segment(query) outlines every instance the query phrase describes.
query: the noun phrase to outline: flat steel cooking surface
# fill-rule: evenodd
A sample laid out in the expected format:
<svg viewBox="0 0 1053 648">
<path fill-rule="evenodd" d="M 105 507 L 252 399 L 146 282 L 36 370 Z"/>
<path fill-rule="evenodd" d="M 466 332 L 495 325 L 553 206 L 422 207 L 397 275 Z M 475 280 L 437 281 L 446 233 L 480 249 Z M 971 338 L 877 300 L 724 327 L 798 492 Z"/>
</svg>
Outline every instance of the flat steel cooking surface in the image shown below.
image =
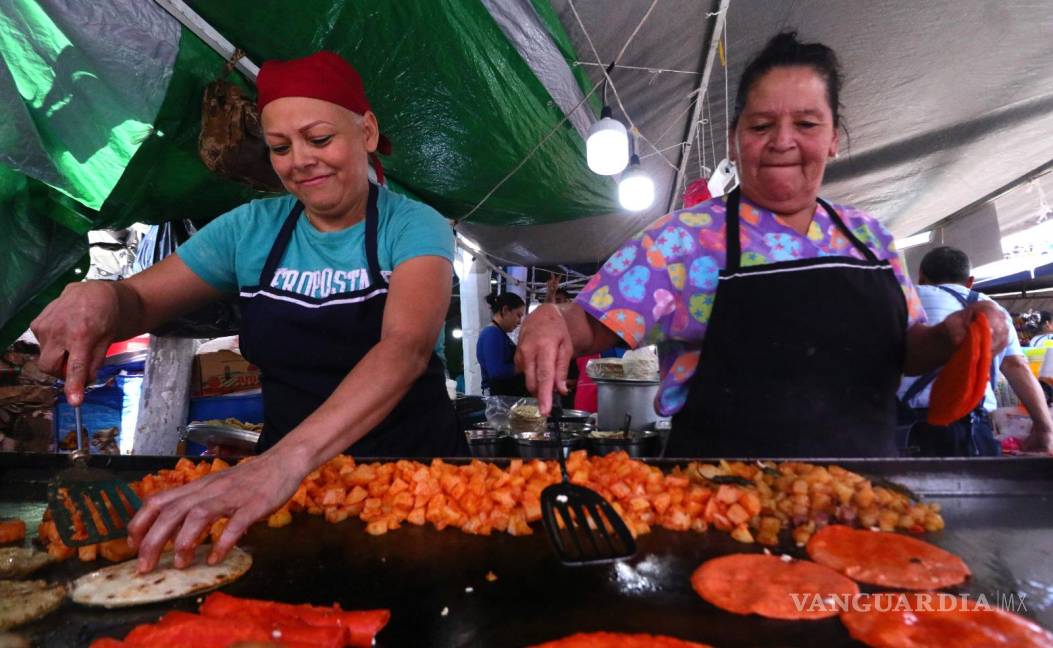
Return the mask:
<svg viewBox="0 0 1053 648">
<path fill-rule="evenodd" d="M 757 545 L 741 545 L 722 532 L 680 533 L 658 529 L 639 539 L 639 553 L 633 560 L 606 567 L 562 567 L 551 554 L 539 524 L 532 536 L 518 538 L 502 534 L 483 537 L 408 525 L 380 537 L 368 536 L 357 519 L 331 526 L 318 516 L 296 515 L 292 524 L 279 530 L 256 526 L 241 544 L 254 555 L 254 565 L 246 577 L 223 590 L 234 595 L 319 604 L 341 603 L 346 609 L 391 608 L 393 620 L 377 639 L 380 646 L 522 646 L 588 630 L 661 633 L 722 646 L 856 646 L 837 619 L 812 622 L 784 622 L 728 614 L 701 600 L 690 587 L 689 575 L 702 561 L 722 554 L 761 550 Z M 974 572 L 971 581 L 951 592 L 984 594 L 991 603 L 1024 601 L 1028 617 L 1053 628 L 1053 460 L 1007 460 L 837 462 L 853 470 L 898 481 L 942 505 L 947 530 L 922 537 L 961 556 Z M 94 610 L 67 603 L 57 613 L 21 630 L 45 646 L 82 646 L 99 636 L 123 636 L 133 625 L 153 621 L 169 609 L 193 610 L 198 603 L 192 599 L 119 611 Z M 0 457 L 0 515 L 19 515 L 34 527 L 45 505 L 36 495 L 38 472 L 46 483 L 49 463 L 17 467 Z M 120 458 L 105 465 L 131 478 L 175 462 L 169 459 Z M 72 578 L 106 563 L 83 565 L 74 560 L 53 567 L 42 576 L 52 579 Z M 494 583 L 485 579 L 490 570 L 498 577 Z M 804 557 L 802 549 L 783 550 Z"/>
</svg>

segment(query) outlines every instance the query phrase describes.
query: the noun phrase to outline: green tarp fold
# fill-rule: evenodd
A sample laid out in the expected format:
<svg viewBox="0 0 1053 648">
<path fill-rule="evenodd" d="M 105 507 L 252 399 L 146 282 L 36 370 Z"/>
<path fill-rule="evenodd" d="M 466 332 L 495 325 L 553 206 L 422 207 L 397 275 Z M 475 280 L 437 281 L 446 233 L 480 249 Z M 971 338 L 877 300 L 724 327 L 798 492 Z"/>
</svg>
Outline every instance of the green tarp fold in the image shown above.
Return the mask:
<svg viewBox="0 0 1053 648">
<path fill-rule="evenodd" d="M 209 173 L 197 156 L 201 96 L 206 85 L 222 72 L 224 60 L 149 0 L 97 0 L 86 4 L 57 0 L 11 0 L 0 8 L 0 111 L 0 167 L 25 181 L 20 189 L 7 192 L 0 218 L 11 226 L 0 244 L 3 278 L 0 282 L 0 325 L 10 330 L 39 310 L 47 288 L 67 275 L 84 255 L 86 230 L 185 218 L 206 221 L 260 193 Z M 447 0 L 383 2 L 339 1 L 288 9 L 287 3 L 238 0 L 187 4 L 254 61 L 302 56 L 323 48 L 338 51 L 359 68 L 384 132 L 393 140 L 394 153 L 382 160 L 393 185 L 428 203 L 453 220 L 463 217 L 551 131 L 556 129 L 530 160 L 471 217 L 472 222 L 505 226 L 560 222 L 613 210 L 613 184 L 587 170 L 581 137 L 562 112 L 481 3 Z M 569 42 L 547 3 L 533 0 L 533 5 L 566 60 L 574 58 Z M 73 207 L 56 209 L 65 200 Z"/>
</svg>

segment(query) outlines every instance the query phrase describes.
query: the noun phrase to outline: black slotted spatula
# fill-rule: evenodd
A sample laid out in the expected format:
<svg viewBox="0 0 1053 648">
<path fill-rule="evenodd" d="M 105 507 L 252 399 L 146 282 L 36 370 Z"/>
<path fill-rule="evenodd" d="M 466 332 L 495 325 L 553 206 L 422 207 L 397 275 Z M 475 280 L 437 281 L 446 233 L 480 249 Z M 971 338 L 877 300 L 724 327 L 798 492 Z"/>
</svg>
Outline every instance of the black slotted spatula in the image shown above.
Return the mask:
<svg viewBox="0 0 1053 648">
<path fill-rule="evenodd" d="M 636 551 L 635 540 L 625 523 L 607 500 L 593 490 L 571 483 L 566 466 L 559 421 L 562 414 L 561 407 L 554 403 L 550 425 L 556 436 L 558 457 L 562 476 L 561 482 L 546 487 L 541 494 L 542 519 L 550 544 L 562 563 L 566 565 L 579 565 L 607 563 L 632 556 Z"/>
<path fill-rule="evenodd" d="M 121 538 L 127 535 L 127 524 L 141 505 L 140 499 L 127 483 L 106 471 L 88 466 L 89 451 L 83 447 L 81 411 L 79 406 L 74 406 L 74 412 L 76 429 L 77 449 L 71 456 L 71 467 L 58 474 L 48 485 L 48 498 L 49 508 L 59 536 L 67 547 L 79 547 Z"/>
</svg>

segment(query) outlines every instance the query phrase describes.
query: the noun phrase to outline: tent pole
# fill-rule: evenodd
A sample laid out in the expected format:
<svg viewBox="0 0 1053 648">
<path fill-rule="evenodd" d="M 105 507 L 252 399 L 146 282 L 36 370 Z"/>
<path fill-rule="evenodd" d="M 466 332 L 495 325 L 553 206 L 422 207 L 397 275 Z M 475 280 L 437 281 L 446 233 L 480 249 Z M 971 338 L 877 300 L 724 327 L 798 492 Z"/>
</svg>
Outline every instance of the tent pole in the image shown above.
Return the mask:
<svg viewBox="0 0 1053 648">
<path fill-rule="evenodd" d="M 171 15 L 184 26 L 200 38 L 216 52 L 226 60 L 230 60 L 236 51 L 235 46 L 181 0 L 154 0 L 155 3 Z M 236 62 L 237 69 L 255 84 L 259 69 L 248 57 L 243 57 Z"/>
<path fill-rule="evenodd" d="M 490 291 L 490 270 L 480 254 L 473 259 L 462 250 L 458 253 L 466 256 L 464 267 L 466 271 L 459 279 L 463 364 L 465 383 L 464 393 L 471 395 L 482 395 L 481 371 L 476 354 L 476 348 L 479 336 L 483 328 L 489 324 L 490 312 L 485 300 Z"/>
<path fill-rule="evenodd" d="M 179 437 L 178 429 L 186 424 L 189 410 L 191 374 L 194 357 L 198 344 L 197 339 L 161 337 L 151 335 L 149 343 L 136 425 L 132 442 L 132 453 L 138 455 L 175 455 Z"/>
<path fill-rule="evenodd" d="M 714 29 L 706 55 L 703 74 L 695 93 L 695 103 L 685 144 L 682 150 L 680 162 L 671 191 L 667 212 L 672 212 L 681 193 L 681 187 L 685 179 L 686 171 L 689 162 L 696 131 L 699 125 L 699 117 L 720 41 L 723 33 L 730 0 L 721 0 L 720 5 L 715 17 Z"/>
</svg>

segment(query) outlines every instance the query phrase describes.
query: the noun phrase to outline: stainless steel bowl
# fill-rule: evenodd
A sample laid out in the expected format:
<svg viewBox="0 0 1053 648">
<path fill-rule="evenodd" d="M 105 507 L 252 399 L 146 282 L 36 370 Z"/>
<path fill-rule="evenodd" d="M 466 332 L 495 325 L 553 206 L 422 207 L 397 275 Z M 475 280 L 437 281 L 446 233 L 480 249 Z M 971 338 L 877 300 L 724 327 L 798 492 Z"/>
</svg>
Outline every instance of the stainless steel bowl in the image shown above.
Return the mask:
<svg viewBox="0 0 1053 648">
<path fill-rule="evenodd" d="M 515 456 L 516 452 L 511 438 L 506 432 L 483 424 L 472 427 L 465 431 L 466 438 L 471 452 L 471 456 L 479 458 L 491 458 Z"/>
<path fill-rule="evenodd" d="M 587 445 L 590 455 L 602 456 L 619 451 L 625 451 L 630 457 L 637 458 L 657 457 L 661 446 L 659 433 L 649 430 L 640 432 L 632 433 L 627 437 L 621 432 L 610 433 L 592 432 L 587 438 Z"/>
<path fill-rule="evenodd" d="M 514 433 L 513 438 L 517 447 L 519 456 L 525 459 L 558 459 L 561 450 L 565 458 L 570 452 L 585 448 L 586 442 L 583 436 L 575 434 L 562 434 L 562 448 L 553 433 L 546 432 Z"/>
<path fill-rule="evenodd" d="M 567 422 L 575 422 L 586 423 L 592 418 L 593 414 L 587 411 L 571 409 L 563 409 L 561 413 L 561 419 L 563 419 Z"/>
<path fill-rule="evenodd" d="M 233 426 L 196 422 L 192 422 L 186 426 L 184 436 L 185 440 L 202 446 L 209 450 L 218 448 L 222 450 L 221 456 L 246 456 L 254 453 L 260 432 L 240 428 Z"/>
</svg>

